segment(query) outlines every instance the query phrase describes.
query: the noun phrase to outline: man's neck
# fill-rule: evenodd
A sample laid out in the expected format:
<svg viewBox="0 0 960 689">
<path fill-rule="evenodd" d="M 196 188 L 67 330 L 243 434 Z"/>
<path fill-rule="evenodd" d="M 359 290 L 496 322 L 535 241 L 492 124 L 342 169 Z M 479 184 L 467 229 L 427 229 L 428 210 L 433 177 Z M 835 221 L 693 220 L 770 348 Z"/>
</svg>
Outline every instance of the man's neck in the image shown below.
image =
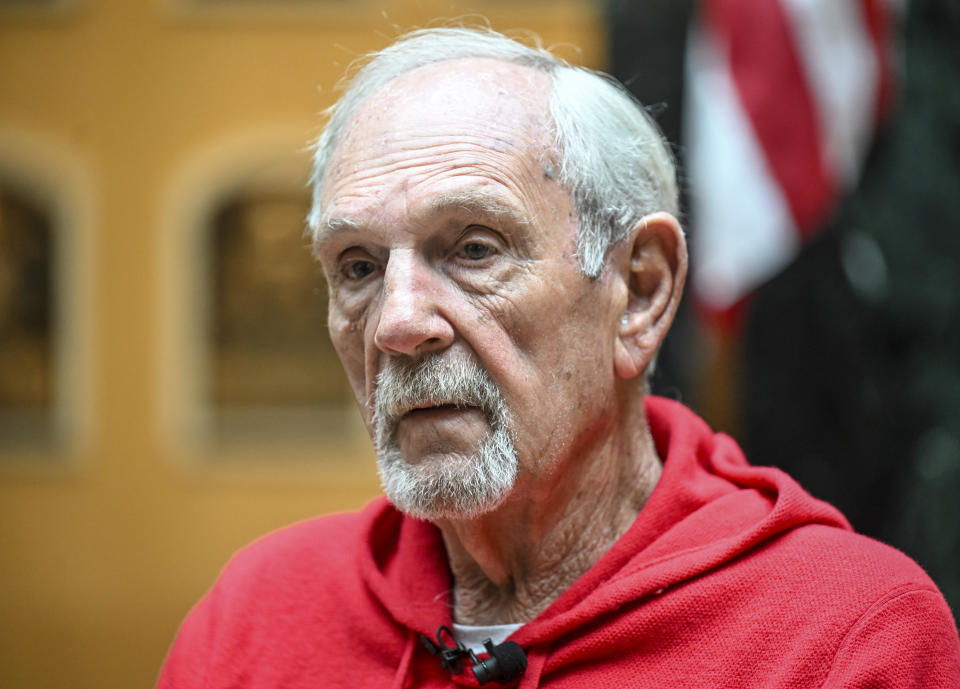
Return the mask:
<svg viewBox="0 0 960 689">
<path fill-rule="evenodd" d="M 592 567 L 629 528 L 657 483 L 662 468 L 649 433 L 645 427 L 624 446 L 609 443 L 586 461 L 580 462 L 578 475 L 558 477 L 552 485 L 544 486 L 542 494 L 528 493 L 509 500 L 494 512 L 475 519 L 440 523 L 454 580 L 454 619 L 457 623 L 479 625 L 530 621 L 544 610 L 579 577 Z"/>
</svg>

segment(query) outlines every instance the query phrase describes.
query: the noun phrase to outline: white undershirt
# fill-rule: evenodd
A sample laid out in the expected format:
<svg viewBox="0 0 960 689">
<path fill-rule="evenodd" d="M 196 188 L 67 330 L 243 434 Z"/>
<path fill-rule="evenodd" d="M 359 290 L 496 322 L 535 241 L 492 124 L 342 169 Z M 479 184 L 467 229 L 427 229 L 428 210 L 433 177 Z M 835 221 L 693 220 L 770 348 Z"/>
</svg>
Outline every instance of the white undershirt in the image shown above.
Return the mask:
<svg viewBox="0 0 960 689">
<path fill-rule="evenodd" d="M 482 642 L 489 638 L 496 645 L 501 643 L 510 635 L 521 627 L 524 623 L 519 623 L 495 625 L 482 625 L 478 626 L 453 623 L 453 628 L 455 639 L 471 650 L 478 654 L 486 652 Z"/>
</svg>

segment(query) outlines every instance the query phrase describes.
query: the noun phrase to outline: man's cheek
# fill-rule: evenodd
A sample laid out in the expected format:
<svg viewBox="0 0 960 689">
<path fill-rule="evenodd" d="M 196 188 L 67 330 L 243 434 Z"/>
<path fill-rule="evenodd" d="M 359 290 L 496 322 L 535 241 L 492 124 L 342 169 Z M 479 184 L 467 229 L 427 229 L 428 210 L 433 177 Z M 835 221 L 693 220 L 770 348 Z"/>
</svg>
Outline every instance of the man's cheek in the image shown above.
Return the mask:
<svg viewBox="0 0 960 689">
<path fill-rule="evenodd" d="M 366 407 L 366 388 L 363 341 L 362 337 L 352 325 L 332 316 L 328 324 L 330 339 L 345 371 L 352 390 L 357 401 L 362 410 Z"/>
</svg>

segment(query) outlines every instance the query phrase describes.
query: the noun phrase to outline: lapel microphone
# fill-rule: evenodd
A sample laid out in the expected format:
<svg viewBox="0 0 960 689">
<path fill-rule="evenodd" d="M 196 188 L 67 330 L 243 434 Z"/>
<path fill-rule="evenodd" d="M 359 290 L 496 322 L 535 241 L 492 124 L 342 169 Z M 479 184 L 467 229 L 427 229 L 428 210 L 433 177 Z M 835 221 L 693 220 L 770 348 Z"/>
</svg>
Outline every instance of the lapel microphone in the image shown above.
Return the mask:
<svg viewBox="0 0 960 689">
<path fill-rule="evenodd" d="M 527 665 L 527 657 L 521 646 L 513 641 L 509 640 L 495 646 L 489 637 L 482 643 L 490 657 L 481 661 L 474 652 L 455 639 L 449 627 L 444 625 L 439 627 L 436 633 L 436 644 L 425 635 L 420 635 L 420 640 L 430 653 L 440 658 L 442 666 L 452 674 L 460 674 L 463 669 L 463 659 L 469 658 L 472 665 L 471 669 L 478 683 L 483 685 L 493 680 L 506 684 L 523 676 Z M 450 641 L 451 645 L 447 644 L 445 637 Z"/>
</svg>

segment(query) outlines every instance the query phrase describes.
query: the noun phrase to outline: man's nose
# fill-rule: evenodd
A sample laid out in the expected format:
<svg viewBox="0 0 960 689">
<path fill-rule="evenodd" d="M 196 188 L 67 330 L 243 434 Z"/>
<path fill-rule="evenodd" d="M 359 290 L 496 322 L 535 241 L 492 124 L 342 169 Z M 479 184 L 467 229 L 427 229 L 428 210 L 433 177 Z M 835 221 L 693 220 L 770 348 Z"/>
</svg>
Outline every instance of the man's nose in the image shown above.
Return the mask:
<svg viewBox="0 0 960 689">
<path fill-rule="evenodd" d="M 453 325 L 440 312 L 443 287 L 441 278 L 432 271 L 430 267 L 418 257 L 399 252 L 391 255 L 385 270 L 382 304 L 374 337 L 375 346 L 385 353 L 415 356 L 444 349 L 452 344 L 454 337 Z"/>
</svg>

